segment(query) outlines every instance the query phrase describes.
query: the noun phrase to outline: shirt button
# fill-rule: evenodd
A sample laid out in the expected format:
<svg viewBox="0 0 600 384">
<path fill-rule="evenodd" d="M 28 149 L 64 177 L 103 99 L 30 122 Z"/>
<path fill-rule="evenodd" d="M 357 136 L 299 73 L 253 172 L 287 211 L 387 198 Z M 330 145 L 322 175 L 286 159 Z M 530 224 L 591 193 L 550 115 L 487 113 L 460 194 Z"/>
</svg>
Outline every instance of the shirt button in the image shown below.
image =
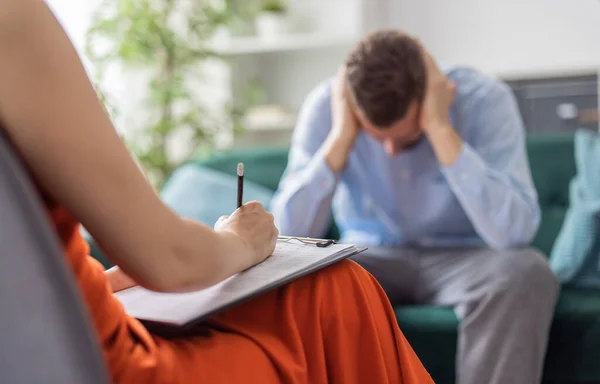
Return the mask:
<svg viewBox="0 0 600 384">
<path fill-rule="evenodd" d="M 328 182 L 324 180 L 322 180 L 320 184 L 321 188 L 323 189 L 327 189 L 328 185 Z"/>
<path fill-rule="evenodd" d="M 408 170 L 402 170 L 399 175 L 400 180 L 407 180 L 410 176 L 410 174 Z"/>
<path fill-rule="evenodd" d="M 468 174 L 463 172 L 464 173 L 460 173 L 459 176 L 459 178 L 464 181 L 465 180 L 468 178 Z"/>
</svg>

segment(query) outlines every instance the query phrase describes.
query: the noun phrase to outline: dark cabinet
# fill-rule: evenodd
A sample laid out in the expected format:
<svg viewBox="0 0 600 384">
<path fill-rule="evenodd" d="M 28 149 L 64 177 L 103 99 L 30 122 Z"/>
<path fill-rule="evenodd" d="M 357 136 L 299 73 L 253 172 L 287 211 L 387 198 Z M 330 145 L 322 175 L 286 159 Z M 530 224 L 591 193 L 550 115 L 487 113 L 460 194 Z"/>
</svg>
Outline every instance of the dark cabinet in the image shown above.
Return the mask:
<svg viewBox="0 0 600 384">
<path fill-rule="evenodd" d="M 517 99 L 522 116 L 528 133 L 564 133 L 583 128 L 598 131 L 599 127 L 599 104 L 598 91 L 599 87 L 597 74 L 587 76 L 565 77 L 558 78 L 507 80 L 507 84 L 511 87 Z"/>
</svg>

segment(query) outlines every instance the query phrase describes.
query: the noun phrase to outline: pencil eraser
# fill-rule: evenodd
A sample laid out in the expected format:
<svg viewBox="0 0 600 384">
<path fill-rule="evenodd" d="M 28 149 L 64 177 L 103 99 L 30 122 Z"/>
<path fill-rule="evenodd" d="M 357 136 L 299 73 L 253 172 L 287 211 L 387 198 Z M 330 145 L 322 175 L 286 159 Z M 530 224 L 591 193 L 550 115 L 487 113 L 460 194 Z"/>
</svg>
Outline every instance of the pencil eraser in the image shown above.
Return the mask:
<svg viewBox="0 0 600 384">
<path fill-rule="evenodd" d="M 244 167 L 243 163 L 238 163 L 237 168 L 237 175 L 239 176 L 243 176 L 244 174 Z"/>
</svg>

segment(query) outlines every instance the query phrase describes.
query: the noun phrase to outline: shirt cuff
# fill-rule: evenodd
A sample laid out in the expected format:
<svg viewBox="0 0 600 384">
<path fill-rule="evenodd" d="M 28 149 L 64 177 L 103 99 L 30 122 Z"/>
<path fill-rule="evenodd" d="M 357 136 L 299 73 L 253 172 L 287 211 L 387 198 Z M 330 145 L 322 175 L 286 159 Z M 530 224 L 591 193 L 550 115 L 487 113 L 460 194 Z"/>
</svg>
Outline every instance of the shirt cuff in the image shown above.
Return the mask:
<svg viewBox="0 0 600 384">
<path fill-rule="evenodd" d="M 311 184 L 315 186 L 316 190 L 315 192 L 319 194 L 319 197 L 331 194 L 337 184 L 337 176 L 329 166 L 325 159 L 325 155 L 323 151 L 318 151 L 313 157 L 309 164 L 304 174 L 305 180 L 302 180 L 307 184 Z"/>
<path fill-rule="evenodd" d="M 463 142 L 460 154 L 453 164 L 446 166 L 442 166 L 441 170 L 450 184 L 455 186 L 468 185 L 473 187 L 482 185 L 478 181 L 487 173 L 487 166 L 483 160 L 468 143 Z"/>
</svg>

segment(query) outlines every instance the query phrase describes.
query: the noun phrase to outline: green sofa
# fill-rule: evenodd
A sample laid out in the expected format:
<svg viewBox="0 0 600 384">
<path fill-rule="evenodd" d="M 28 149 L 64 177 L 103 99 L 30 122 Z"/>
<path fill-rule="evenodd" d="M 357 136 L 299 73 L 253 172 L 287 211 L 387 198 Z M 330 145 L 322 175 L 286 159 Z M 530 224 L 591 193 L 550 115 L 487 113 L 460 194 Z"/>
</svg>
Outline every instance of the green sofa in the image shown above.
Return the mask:
<svg viewBox="0 0 600 384">
<path fill-rule="evenodd" d="M 551 331 L 544 373 L 544 383 L 600 383 L 600 291 L 568 287 L 563 287 Z M 550 253 L 555 238 L 560 228 L 568 206 L 568 185 L 575 173 L 573 135 L 540 135 L 528 136 L 527 144 L 533 177 L 537 188 L 542 209 L 542 223 L 533 244 L 546 254 Z M 451 309 L 426 306 L 402 306 L 395 309 L 399 325 L 437 383 L 453 383 L 458 321 Z M 244 161 L 247 179 L 275 191 L 287 161 L 287 149 L 276 148 L 268 149 L 263 148 L 216 154 L 210 158 L 197 161 L 195 165 L 234 174 L 237 162 Z M 105 265 L 109 264 L 92 244 L 93 254 L 102 260 Z M 336 237 L 337 231 L 334 225 L 327 236 Z"/>
</svg>

